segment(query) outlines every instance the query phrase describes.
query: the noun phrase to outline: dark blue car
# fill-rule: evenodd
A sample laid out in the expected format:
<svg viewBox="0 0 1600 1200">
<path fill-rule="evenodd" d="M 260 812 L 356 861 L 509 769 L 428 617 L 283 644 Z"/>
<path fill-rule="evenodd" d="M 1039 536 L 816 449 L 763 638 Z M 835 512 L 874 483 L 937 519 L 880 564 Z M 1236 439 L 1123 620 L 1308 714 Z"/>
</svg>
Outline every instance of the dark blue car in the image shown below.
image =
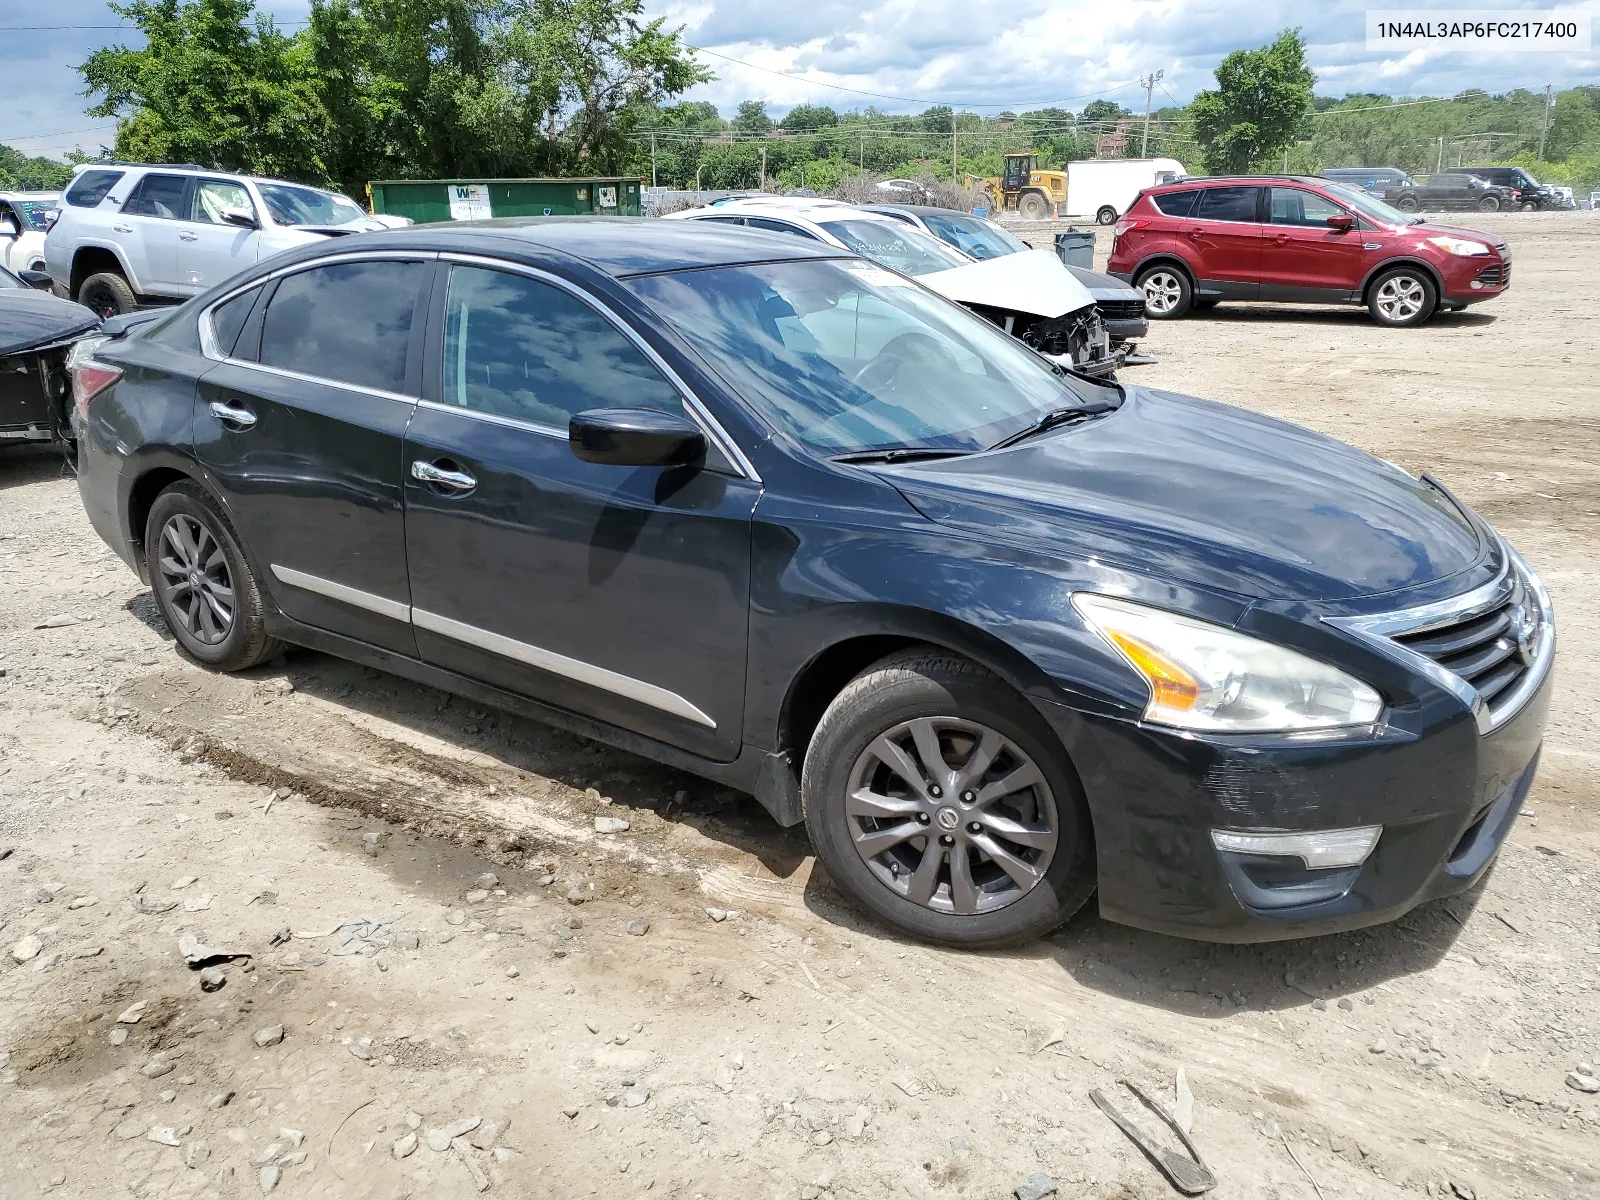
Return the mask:
<svg viewBox="0 0 1600 1200">
<path fill-rule="evenodd" d="M 1442 488 L 1318 434 L 1220 404 L 1068 374 L 986 322 L 874 263 L 776 234 L 698 223 L 564 219 L 372 233 L 289 252 L 142 324 L 123 318 L 73 361 L 82 498 L 97 530 L 151 586 L 183 652 L 221 671 L 251 668 L 296 642 L 584 733 L 749 791 L 783 824 L 803 822 L 837 886 L 890 925 L 930 940 L 973 947 L 1014 943 L 1052 930 L 1096 892 L 1108 919 L 1194 937 L 1253 941 L 1368 925 L 1469 887 L 1485 873 L 1529 788 L 1541 741 L 1555 643 L 1550 604 L 1541 582 L 1498 534 Z"/>
</svg>

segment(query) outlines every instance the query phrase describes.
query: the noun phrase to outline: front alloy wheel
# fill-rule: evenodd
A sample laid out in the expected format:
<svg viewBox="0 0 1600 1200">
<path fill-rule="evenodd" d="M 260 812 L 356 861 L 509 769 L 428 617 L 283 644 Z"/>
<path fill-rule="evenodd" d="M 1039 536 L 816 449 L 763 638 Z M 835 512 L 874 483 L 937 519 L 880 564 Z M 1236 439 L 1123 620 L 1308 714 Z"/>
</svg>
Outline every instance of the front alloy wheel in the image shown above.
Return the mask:
<svg viewBox="0 0 1600 1200">
<path fill-rule="evenodd" d="M 1177 269 L 1169 267 L 1156 267 L 1140 276 L 1137 286 L 1144 293 L 1147 313 L 1151 318 L 1166 319 L 1182 316 L 1191 307 L 1192 293 L 1188 280 Z"/>
<path fill-rule="evenodd" d="M 1437 295 L 1431 281 L 1410 269 L 1400 268 L 1377 279 L 1372 288 L 1369 301 L 1369 312 L 1379 323 L 1393 327 L 1406 327 L 1420 324 L 1431 316 L 1437 304 Z"/>
<path fill-rule="evenodd" d="M 1058 845 L 1054 796 L 1038 767 L 1018 745 L 984 724 L 952 717 L 923 717 L 897 724 L 872 742 L 855 761 L 845 803 L 855 849 L 871 873 L 895 894 L 937 912 L 970 915 L 997 910 L 1018 901 L 1040 883 Z"/>
</svg>

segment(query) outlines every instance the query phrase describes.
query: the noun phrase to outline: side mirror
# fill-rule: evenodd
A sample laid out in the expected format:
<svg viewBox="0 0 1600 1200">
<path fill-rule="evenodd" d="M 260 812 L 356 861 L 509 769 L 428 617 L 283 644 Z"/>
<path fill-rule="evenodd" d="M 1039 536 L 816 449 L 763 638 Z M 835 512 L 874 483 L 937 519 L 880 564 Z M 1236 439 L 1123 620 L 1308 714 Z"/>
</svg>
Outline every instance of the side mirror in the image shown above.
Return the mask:
<svg viewBox="0 0 1600 1200">
<path fill-rule="evenodd" d="M 24 270 L 17 272 L 19 279 L 29 287 L 34 289 L 48 292 L 52 290 L 53 284 L 52 278 L 47 272 L 31 270 Z"/>
<path fill-rule="evenodd" d="M 620 408 L 584 411 L 575 415 L 569 421 L 569 442 L 574 453 L 580 460 L 599 464 L 625 466 L 684 465 L 703 462 L 706 454 L 705 435 L 698 425 L 683 416 L 657 410 Z"/>
<path fill-rule="evenodd" d="M 259 223 L 253 214 L 245 210 L 230 208 L 221 209 L 220 214 L 224 222 L 233 225 L 253 229 L 259 228 Z"/>
<path fill-rule="evenodd" d="M 1327 218 L 1326 223 L 1329 227 L 1339 232 L 1347 232 L 1354 227 L 1354 218 L 1347 214 L 1338 214 Z"/>
</svg>

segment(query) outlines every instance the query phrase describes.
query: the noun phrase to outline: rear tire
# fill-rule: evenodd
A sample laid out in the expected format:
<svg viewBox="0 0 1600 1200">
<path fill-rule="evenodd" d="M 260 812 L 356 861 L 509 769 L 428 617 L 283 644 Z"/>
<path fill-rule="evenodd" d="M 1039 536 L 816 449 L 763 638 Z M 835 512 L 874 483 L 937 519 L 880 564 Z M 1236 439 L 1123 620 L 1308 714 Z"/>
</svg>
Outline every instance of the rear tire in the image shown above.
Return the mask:
<svg viewBox="0 0 1600 1200">
<path fill-rule="evenodd" d="M 1117 221 L 1118 213 L 1112 206 L 1107 205 L 1101 207 L 1096 214 L 1096 220 L 1099 225 L 1106 226 L 1112 225 Z"/>
<path fill-rule="evenodd" d="M 1186 315 L 1193 303 L 1193 288 L 1186 271 L 1168 264 L 1157 264 L 1140 273 L 1133 285 L 1145 293 L 1146 315 L 1153 319 L 1173 319 Z"/>
<path fill-rule="evenodd" d="M 1419 210 L 1420 206 L 1419 200 L 1413 196 L 1402 196 L 1396 201 L 1395 206 L 1398 210 L 1408 213 L 1413 213 Z"/>
<path fill-rule="evenodd" d="M 224 672 L 242 671 L 278 656 L 285 644 L 265 633 L 264 606 L 256 579 L 230 525 L 211 497 L 197 484 L 182 481 L 166 489 L 153 502 L 146 523 L 144 549 L 156 603 L 182 649 L 202 664 Z"/>
<path fill-rule="evenodd" d="M 847 685 L 826 710 L 806 752 L 802 778 L 807 828 L 818 855 L 841 890 L 876 918 L 915 937 L 952 947 L 987 948 L 1018 944 L 1049 933 L 1078 911 L 1094 889 L 1093 831 L 1076 773 L 1053 731 L 1036 710 L 999 678 L 972 662 L 929 649 L 904 653 L 879 662 Z M 920 777 L 913 783 L 889 761 L 907 763 Z"/>
<path fill-rule="evenodd" d="M 128 283 L 120 274 L 113 272 L 102 272 L 90 276 L 84 280 L 78 291 L 77 301 L 104 319 L 133 312 L 137 305 L 136 297 Z"/>
<path fill-rule="evenodd" d="M 1438 292 L 1432 280 L 1422 269 L 1402 265 L 1382 273 L 1373 280 L 1368 289 L 1368 311 L 1376 322 L 1389 327 L 1400 328 L 1418 326 L 1430 318 L 1438 304 Z"/>
<path fill-rule="evenodd" d="M 1488 212 L 1494 212 L 1499 210 L 1501 206 L 1499 199 L 1493 196 L 1486 196 L 1481 199 L 1478 205 L 1479 211 Z"/>
<path fill-rule="evenodd" d="M 1520 210 L 1524 212 L 1538 211 L 1540 206 L 1537 202 L 1525 202 L 1520 206 Z"/>
</svg>

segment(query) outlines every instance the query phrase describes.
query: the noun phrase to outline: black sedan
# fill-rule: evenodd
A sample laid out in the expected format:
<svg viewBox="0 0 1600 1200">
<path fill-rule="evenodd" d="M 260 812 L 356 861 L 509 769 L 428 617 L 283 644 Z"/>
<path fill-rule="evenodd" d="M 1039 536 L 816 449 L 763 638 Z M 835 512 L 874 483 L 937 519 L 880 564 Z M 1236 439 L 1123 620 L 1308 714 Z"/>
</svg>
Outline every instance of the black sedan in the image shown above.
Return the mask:
<svg viewBox="0 0 1600 1200">
<path fill-rule="evenodd" d="M 69 408 L 67 360 L 74 343 L 98 330 L 101 320 L 88 309 L 49 293 L 50 278 L 39 271 L 23 271 L 19 276 L 0 266 L 0 445 L 68 440 Z"/>
<path fill-rule="evenodd" d="M 1537 577 L 1492 529 L 1443 489 L 1328 438 L 1227 406 L 1077 377 L 912 281 L 828 246 L 709 224 L 568 218 L 375 233 L 290 252 L 80 356 L 74 366 L 81 495 L 96 529 L 150 584 L 183 652 L 221 671 L 255 667 L 293 641 L 551 722 L 751 791 L 781 823 L 803 822 L 837 886 L 888 923 L 927 939 L 970 946 L 1009 944 L 1050 931 L 1096 891 L 1107 918 L 1194 937 L 1253 941 L 1372 924 L 1470 886 L 1486 871 L 1529 788 L 1541 741 L 1555 643 L 1549 601 Z"/>
</svg>

